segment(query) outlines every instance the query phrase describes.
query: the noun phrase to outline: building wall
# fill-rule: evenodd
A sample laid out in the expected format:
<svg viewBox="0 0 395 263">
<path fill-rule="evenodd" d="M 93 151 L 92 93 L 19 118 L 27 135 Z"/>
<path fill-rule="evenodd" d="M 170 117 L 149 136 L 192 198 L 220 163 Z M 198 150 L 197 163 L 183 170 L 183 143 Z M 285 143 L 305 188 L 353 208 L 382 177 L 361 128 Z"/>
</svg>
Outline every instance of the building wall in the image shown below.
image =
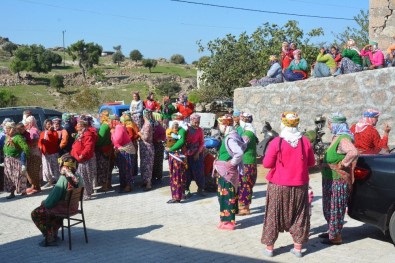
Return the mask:
<svg viewBox="0 0 395 263">
<path fill-rule="evenodd" d="M 369 17 L 369 36 L 371 40 L 376 40 L 379 44 L 379 49 L 386 50 L 390 44 L 394 41 L 392 36 L 395 36 L 395 0 L 370 0 Z"/>
<path fill-rule="evenodd" d="M 235 109 L 253 114 L 254 119 L 253 123 L 257 130 L 258 138 L 263 139 L 260 133 L 264 121 L 269 121 L 274 129 L 279 131 L 281 114 L 285 111 L 296 111 L 299 115 L 301 119 L 300 128 L 309 130 L 314 128 L 314 117 L 318 114 L 323 114 L 328 117 L 332 112 L 341 111 L 347 118 L 350 125 L 358 121 L 361 117 L 364 110 L 368 108 L 374 108 L 379 109 L 382 113 L 377 126 L 381 135 L 384 123 L 389 123 L 393 129 L 390 133 L 390 144 L 395 146 L 395 68 L 380 69 L 349 74 L 336 77 L 318 78 L 310 78 L 306 80 L 294 82 L 287 82 L 279 84 L 274 84 L 264 87 L 253 87 L 239 88 L 234 91 L 234 107 Z M 329 129 L 325 128 L 326 134 L 324 138 L 327 142 L 330 140 Z"/>
</svg>

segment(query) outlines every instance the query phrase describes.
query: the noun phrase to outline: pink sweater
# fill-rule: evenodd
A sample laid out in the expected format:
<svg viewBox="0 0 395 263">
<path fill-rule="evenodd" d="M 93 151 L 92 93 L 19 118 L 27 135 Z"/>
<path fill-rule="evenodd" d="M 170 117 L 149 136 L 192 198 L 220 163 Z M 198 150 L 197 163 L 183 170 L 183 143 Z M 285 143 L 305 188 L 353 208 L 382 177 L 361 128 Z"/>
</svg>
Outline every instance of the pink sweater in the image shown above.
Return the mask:
<svg viewBox="0 0 395 263">
<path fill-rule="evenodd" d="M 361 53 L 361 56 L 368 56 L 371 62 L 374 66 L 383 66 L 384 64 L 384 55 L 382 51 L 380 50 L 375 51 L 377 52 L 373 52 L 369 50 L 367 51 L 363 49 L 362 49 L 360 53 Z"/>
<path fill-rule="evenodd" d="M 290 144 L 283 139 L 281 145 L 281 154 L 279 151 L 279 143 L 280 137 L 274 138 L 270 143 L 263 161 L 263 166 L 266 168 L 270 168 L 270 170 L 266 177 L 269 182 L 279 185 L 288 186 L 299 186 L 307 184 L 309 181 L 308 167 L 313 166 L 315 163 L 314 153 L 309 140 L 303 136 L 302 140 L 304 147 L 303 160 L 302 157 L 302 146 L 300 140 L 296 148 L 291 147 Z"/>
</svg>

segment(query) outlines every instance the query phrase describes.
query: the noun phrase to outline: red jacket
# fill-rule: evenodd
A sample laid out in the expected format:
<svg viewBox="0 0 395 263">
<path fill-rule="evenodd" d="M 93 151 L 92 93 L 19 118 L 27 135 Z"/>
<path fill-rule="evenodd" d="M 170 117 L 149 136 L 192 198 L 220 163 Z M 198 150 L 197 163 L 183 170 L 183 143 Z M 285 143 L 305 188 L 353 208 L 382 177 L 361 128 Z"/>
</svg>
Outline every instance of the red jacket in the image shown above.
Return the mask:
<svg viewBox="0 0 395 263">
<path fill-rule="evenodd" d="M 39 140 L 38 142 L 38 146 L 43 154 L 54 154 L 58 152 L 59 150 L 59 140 L 57 131 L 51 130 L 47 131 L 42 131 L 40 134 Z M 47 133 L 47 137 L 48 138 L 44 139 L 45 135 L 46 132 Z"/>
<path fill-rule="evenodd" d="M 93 127 L 89 127 L 84 131 L 82 135 L 78 136 L 72 146 L 71 153 L 71 154 L 79 163 L 84 162 L 89 160 L 93 157 L 95 149 L 95 145 L 97 141 L 98 137 L 96 132 L 94 128 Z M 82 158 L 79 157 L 82 155 Z"/>
<path fill-rule="evenodd" d="M 184 118 L 186 118 L 193 114 L 194 108 L 194 104 L 188 101 L 187 100 L 185 107 L 184 104 L 178 103 L 176 107 L 177 111 L 182 114 Z"/>
</svg>

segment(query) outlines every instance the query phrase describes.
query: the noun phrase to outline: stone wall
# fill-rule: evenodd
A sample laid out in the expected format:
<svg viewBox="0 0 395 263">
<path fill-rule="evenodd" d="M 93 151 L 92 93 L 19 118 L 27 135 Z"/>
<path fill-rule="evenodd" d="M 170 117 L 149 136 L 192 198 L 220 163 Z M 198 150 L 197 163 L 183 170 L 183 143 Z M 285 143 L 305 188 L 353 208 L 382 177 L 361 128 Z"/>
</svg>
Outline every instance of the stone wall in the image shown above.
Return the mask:
<svg viewBox="0 0 395 263">
<path fill-rule="evenodd" d="M 378 42 L 379 44 L 379 48 L 384 51 L 393 42 L 393 38 L 392 38 L 395 34 L 395 0 L 370 0 L 369 17 L 369 38 Z"/>
<path fill-rule="evenodd" d="M 239 88 L 234 91 L 234 108 L 241 111 L 252 113 L 254 117 L 254 126 L 256 127 L 258 137 L 262 139 L 261 131 L 264 121 L 269 121 L 275 130 L 279 131 L 281 114 L 285 111 L 296 111 L 302 120 L 300 125 L 302 129 L 310 129 L 314 128 L 314 117 L 318 114 L 323 114 L 327 116 L 336 111 L 342 112 L 348 119 L 350 125 L 358 121 L 366 108 L 378 108 L 382 113 L 378 125 L 378 130 L 382 135 L 383 124 L 388 123 L 393 129 L 390 134 L 390 144 L 395 146 L 395 68 L 384 68 L 375 70 L 324 78 L 310 78 L 306 80 L 294 82 L 287 82 L 279 84 L 274 84 L 264 87 L 253 87 Z M 330 138 L 329 131 L 326 127 L 324 140 L 329 142 Z"/>
</svg>

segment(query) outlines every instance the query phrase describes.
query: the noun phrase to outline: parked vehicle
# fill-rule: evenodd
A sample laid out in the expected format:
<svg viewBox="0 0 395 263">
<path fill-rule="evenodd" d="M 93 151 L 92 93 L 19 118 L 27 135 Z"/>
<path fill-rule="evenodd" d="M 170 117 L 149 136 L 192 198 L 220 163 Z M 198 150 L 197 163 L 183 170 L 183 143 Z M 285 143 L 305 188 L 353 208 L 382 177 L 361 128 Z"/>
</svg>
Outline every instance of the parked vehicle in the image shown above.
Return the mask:
<svg viewBox="0 0 395 263">
<path fill-rule="evenodd" d="M 360 155 L 354 172 L 355 180 L 348 206 L 348 215 L 354 219 L 377 227 L 385 234 L 389 233 L 392 240 L 395 244 L 395 153 L 393 148 L 390 154 L 378 155 Z"/>
<path fill-rule="evenodd" d="M 257 158 L 262 158 L 264 157 L 267 150 L 269 143 L 276 137 L 280 135 L 275 131 L 272 128 L 270 124 L 270 123 L 265 121 L 265 123 L 262 129 L 261 133 L 264 134 L 264 137 L 262 141 L 258 143 L 256 150 L 257 154 Z"/>
<path fill-rule="evenodd" d="M 102 104 L 99 109 L 99 115 L 102 111 L 106 110 L 108 111 L 110 115 L 115 114 L 119 117 L 121 116 L 124 111 L 128 111 L 130 109 L 130 105 L 124 104 L 124 101 L 117 101 L 113 102 L 110 102 Z"/>
<path fill-rule="evenodd" d="M 62 112 L 55 110 L 38 107 L 32 106 L 23 106 L 19 107 L 14 107 L 0 108 L 0 123 L 2 123 L 5 118 L 10 118 L 15 122 L 17 123 L 23 120 L 23 112 L 26 110 L 30 110 L 32 114 L 36 119 L 37 121 L 37 125 L 40 130 L 42 130 L 43 124 L 46 119 L 48 119 L 61 118 L 62 114 Z"/>
</svg>

